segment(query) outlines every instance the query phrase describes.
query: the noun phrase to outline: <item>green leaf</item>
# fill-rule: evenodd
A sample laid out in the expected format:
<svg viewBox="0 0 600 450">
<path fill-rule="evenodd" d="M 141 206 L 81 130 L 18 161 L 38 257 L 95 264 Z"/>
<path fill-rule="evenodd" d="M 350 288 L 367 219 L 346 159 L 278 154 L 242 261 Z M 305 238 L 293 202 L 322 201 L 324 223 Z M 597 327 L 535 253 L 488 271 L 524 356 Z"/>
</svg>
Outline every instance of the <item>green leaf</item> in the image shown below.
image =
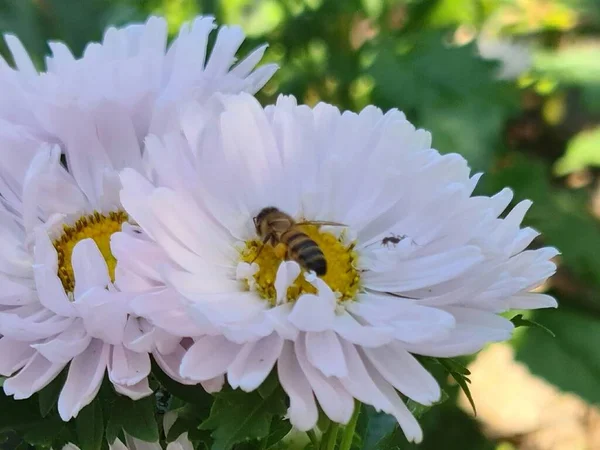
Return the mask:
<svg viewBox="0 0 600 450">
<path fill-rule="evenodd" d="M 207 431 L 198 429 L 198 425 L 208 418 L 210 411 L 210 405 L 187 404 L 183 403 L 175 411 L 177 415 L 177 419 L 168 432 L 166 438 L 167 442 L 171 442 L 177 439 L 183 433 L 188 431 L 189 440 L 203 442 L 211 442 L 210 435 Z M 181 401 L 176 402 L 180 403 Z"/>
<path fill-rule="evenodd" d="M 562 176 L 591 166 L 596 167 L 600 166 L 600 127 L 583 131 L 576 135 L 568 142 L 566 151 L 563 157 L 555 162 L 554 171 L 557 175 Z"/>
<path fill-rule="evenodd" d="M 156 442 L 159 438 L 158 426 L 155 417 L 154 398 L 151 396 L 135 401 L 125 397 L 118 397 L 114 404 L 108 426 L 107 435 L 111 440 L 117 436 L 121 429 L 130 435 L 138 439 L 148 442 Z"/>
<path fill-rule="evenodd" d="M 28 427 L 23 436 L 23 440 L 31 445 L 46 447 L 51 447 L 53 444 L 65 430 L 68 425 L 57 416 L 53 416 L 45 419 L 32 426 Z"/>
<path fill-rule="evenodd" d="M 556 334 L 556 339 L 550 339 L 542 333 L 536 333 L 529 330 L 520 338 L 516 346 L 516 359 L 525 363 L 532 373 L 543 378 L 563 391 L 572 392 L 579 396 L 591 404 L 600 404 L 600 390 L 597 383 L 600 378 L 600 352 L 598 352 L 598 342 L 600 342 L 600 323 L 597 317 L 562 306 L 559 310 L 538 310 L 533 313 L 533 317 L 536 321 L 553 330 Z"/>
<path fill-rule="evenodd" d="M 533 63 L 535 70 L 545 76 L 566 84 L 578 85 L 579 84 L 597 84 L 600 80 L 600 52 L 596 47 L 588 46 L 561 46 L 561 51 L 540 51 L 535 53 Z"/>
<path fill-rule="evenodd" d="M 104 421 L 100 401 L 97 397 L 93 402 L 81 410 L 75 419 L 75 423 L 78 442 L 78 447 L 82 450 L 100 450 L 102 445 L 102 441 L 104 434 Z"/>
<path fill-rule="evenodd" d="M 397 421 L 393 416 L 380 412 L 376 412 L 373 406 L 363 405 L 358 421 L 357 428 L 357 432 L 362 438 L 361 450 L 376 450 L 381 443 L 385 442 L 386 437 L 394 432 L 397 427 Z"/>
<path fill-rule="evenodd" d="M 11 431 L 20 431 L 26 429 L 39 422 L 42 418 L 39 411 L 38 402 L 34 397 L 23 400 L 16 400 L 12 397 L 6 396 L 3 390 L 0 390 L 0 432 Z"/>
<path fill-rule="evenodd" d="M 230 450 L 235 444 L 254 439 L 264 439 L 270 434 L 270 425 L 274 416 L 283 416 L 286 410 L 283 398 L 279 391 L 267 398 L 262 398 L 257 392 L 247 393 L 237 390 L 230 392 L 224 392 L 218 395 L 211 409 L 209 418 L 200 425 L 200 429 L 213 430 L 211 436 L 215 439 L 211 450 Z"/>
<path fill-rule="evenodd" d="M 262 398 L 266 398 L 273 394 L 275 390 L 279 385 L 279 381 L 275 370 L 272 370 L 268 377 L 265 380 L 257 389 Z"/>
<path fill-rule="evenodd" d="M 292 426 L 290 421 L 279 416 L 274 416 L 270 426 L 270 430 L 263 448 L 270 449 L 276 446 L 291 430 Z"/>
<path fill-rule="evenodd" d="M 547 333 L 553 337 L 557 336 L 549 329 L 541 324 L 529 319 L 524 318 L 522 314 L 519 314 L 510 319 L 516 328 L 523 326 L 526 327 L 534 327 L 538 328 Z"/>
<path fill-rule="evenodd" d="M 455 360 L 449 359 L 437 358 L 438 362 L 445 367 L 449 374 L 456 382 L 462 390 L 469 401 L 475 415 L 477 415 L 476 408 L 473 398 L 467 383 L 470 383 L 470 380 L 466 377 L 465 371 L 471 373 L 465 368 L 456 362 Z"/>
<path fill-rule="evenodd" d="M 368 70 L 375 82 L 373 98 L 379 107 L 397 107 L 406 112 L 413 123 L 430 131 L 433 137 L 433 147 L 444 153 L 457 152 L 463 155 L 475 171 L 488 169 L 493 159 L 493 152 L 502 144 L 501 137 L 506 121 L 517 109 L 518 103 L 517 90 L 505 83 L 495 80 L 496 63 L 479 58 L 474 44 L 457 47 L 448 46 L 442 33 L 420 32 L 405 41 L 394 39 L 382 39 L 373 43 L 374 61 Z"/>
<path fill-rule="evenodd" d="M 47 416 L 57 403 L 59 395 L 67 376 L 67 369 L 65 368 L 54 380 L 38 393 L 39 405 L 40 413 L 43 418 Z"/>
</svg>

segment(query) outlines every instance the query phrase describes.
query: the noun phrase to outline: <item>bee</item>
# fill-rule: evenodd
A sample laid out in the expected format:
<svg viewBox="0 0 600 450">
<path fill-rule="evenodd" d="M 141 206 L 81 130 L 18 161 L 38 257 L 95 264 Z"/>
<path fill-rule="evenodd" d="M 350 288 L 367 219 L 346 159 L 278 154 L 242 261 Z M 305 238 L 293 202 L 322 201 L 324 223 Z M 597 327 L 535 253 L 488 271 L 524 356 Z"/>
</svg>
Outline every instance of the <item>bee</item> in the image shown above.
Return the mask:
<svg viewBox="0 0 600 450">
<path fill-rule="evenodd" d="M 316 242 L 301 230 L 301 225 L 323 225 L 346 226 L 340 223 L 323 221 L 309 221 L 297 222 L 289 215 L 274 207 L 265 207 L 253 219 L 257 235 L 261 238 L 263 244 L 255 258 L 257 259 L 265 244 L 269 243 L 276 248 L 282 244 L 286 250 L 285 259 L 295 261 L 306 270 L 315 272 L 319 277 L 327 274 L 327 262 L 321 249 Z"/>
</svg>

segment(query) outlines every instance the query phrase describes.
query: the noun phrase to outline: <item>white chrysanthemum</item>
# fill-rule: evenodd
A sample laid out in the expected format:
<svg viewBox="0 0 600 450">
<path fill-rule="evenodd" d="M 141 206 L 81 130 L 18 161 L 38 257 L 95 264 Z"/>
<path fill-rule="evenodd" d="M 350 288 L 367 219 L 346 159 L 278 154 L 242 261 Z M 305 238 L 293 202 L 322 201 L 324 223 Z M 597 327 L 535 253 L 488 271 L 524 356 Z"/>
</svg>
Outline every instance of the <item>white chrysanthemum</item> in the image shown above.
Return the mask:
<svg viewBox="0 0 600 450">
<path fill-rule="evenodd" d="M 54 56 L 47 61 L 48 73 L 38 74 L 16 37 L 6 37 L 18 70 L 0 64 L 0 82 L 6 95 L 0 96 L 0 284 L 0 374 L 11 377 L 4 382 L 4 391 L 18 399 L 27 398 L 44 387 L 69 364 L 67 380 L 58 400 L 59 414 L 67 421 L 94 398 L 106 372 L 117 391 L 135 399 L 149 394 L 150 352 L 165 371 L 179 380 L 178 366 L 185 349 L 178 338 L 150 325 L 145 319 L 130 315 L 129 299 L 139 290 L 153 289 L 157 283 L 150 276 L 120 281 L 110 249 L 110 234 L 122 230 L 136 235 L 119 201 L 120 182 L 117 172 L 127 167 L 143 170 L 142 142 L 150 131 L 157 133 L 170 127 L 185 103 L 194 99 L 196 105 L 215 92 L 256 91 L 274 71 L 271 65 L 251 72 L 264 51 L 264 46 L 230 70 L 243 35 L 239 27 L 221 27 L 209 59 L 206 55 L 208 35 L 214 27 L 212 18 L 200 18 L 184 29 L 165 53 L 166 25 L 164 19 L 152 18 L 145 24 L 107 31 L 103 44 L 90 44 L 81 59 L 75 60 L 63 44 L 51 43 Z"/>
<path fill-rule="evenodd" d="M 470 176 L 467 162 L 458 154 L 441 155 L 431 148 L 430 133 L 415 129 L 400 112 L 367 107 L 360 114 L 342 113 L 330 105 L 297 106 L 293 98 L 284 97 L 264 111 L 250 95 L 215 98 L 221 110 L 214 119 L 189 112 L 182 124 L 182 132 L 146 141 L 154 170 L 153 184 L 132 169 L 122 172 L 122 204 L 152 242 L 120 233 L 113 235 L 113 254 L 129 269 L 163 276 L 166 288 L 135 299 L 132 304 L 135 311 L 170 333 L 186 333 L 195 340 L 182 360 L 181 376 L 200 381 L 226 374 L 229 384 L 250 391 L 260 385 L 276 363 L 279 380 L 290 399 L 289 418 L 302 431 L 315 427 L 318 414 L 316 400 L 331 419 L 344 424 L 350 419 L 356 399 L 395 416 L 408 438 L 419 442 L 422 431 L 396 391 L 426 406 L 440 399 L 440 387 L 412 354 L 449 357 L 477 352 L 485 343 L 509 339 L 514 325 L 496 313 L 512 308 L 524 309 L 557 306 L 550 296 L 528 292 L 553 274 L 555 249 L 524 250 L 538 233 L 518 227 L 531 202 L 521 202 L 504 219 L 499 218 L 513 197 L 508 188 L 493 197 L 471 196 L 480 175 Z M 347 227 L 305 225 L 302 229 L 321 247 L 327 261 L 328 271 L 322 278 L 306 272 L 294 261 L 285 261 L 269 243 L 262 248 L 252 220 L 266 206 L 275 206 L 300 221 L 335 221 Z"/>
</svg>

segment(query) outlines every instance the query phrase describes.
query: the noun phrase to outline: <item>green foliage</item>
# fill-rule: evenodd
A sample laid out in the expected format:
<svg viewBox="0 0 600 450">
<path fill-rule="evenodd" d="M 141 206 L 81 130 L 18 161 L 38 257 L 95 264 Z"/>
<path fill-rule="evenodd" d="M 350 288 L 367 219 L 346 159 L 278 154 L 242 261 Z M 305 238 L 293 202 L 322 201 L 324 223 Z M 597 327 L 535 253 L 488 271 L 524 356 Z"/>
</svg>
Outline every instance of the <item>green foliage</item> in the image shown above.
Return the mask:
<svg viewBox="0 0 600 450">
<path fill-rule="evenodd" d="M 111 428 L 111 436 L 117 435 L 120 429 L 132 436 L 138 439 L 149 442 L 156 442 L 159 438 L 158 426 L 154 415 L 155 407 L 154 398 L 151 396 L 135 401 L 120 395 L 113 404 L 112 411 L 109 421 L 109 425 Z"/>
<path fill-rule="evenodd" d="M 376 43 L 377 55 L 369 71 L 375 82 L 373 101 L 386 108 L 398 107 L 407 112 L 418 125 L 432 132 L 434 146 L 442 152 L 459 152 L 467 158 L 474 170 L 487 170 L 491 164 L 494 150 L 499 144 L 505 122 L 516 109 L 516 92 L 493 78 L 497 65 L 479 58 L 474 45 L 451 47 L 445 44 L 443 33 L 425 33 L 411 37 L 401 46 L 395 38 Z M 469 74 L 468 83 L 464 74 Z"/>
<path fill-rule="evenodd" d="M 275 417 L 284 415 L 287 408 L 284 401 L 284 397 L 281 390 L 277 390 L 265 399 L 256 392 L 248 393 L 237 390 L 222 393 L 218 395 L 211 408 L 210 415 L 199 427 L 205 430 L 212 430 L 211 436 L 215 439 L 211 450 L 230 450 L 235 444 L 257 439 L 265 439 L 269 442 L 272 435 L 271 425 Z"/>
<path fill-rule="evenodd" d="M 590 166 L 595 167 L 600 167 L 600 128 L 593 128 L 595 129 L 583 131 L 572 138 L 568 144 L 565 155 L 556 162 L 554 168 L 557 175 L 565 175 L 585 168 Z"/>
<path fill-rule="evenodd" d="M 100 399 L 96 398 L 93 402 L 81 410 L 77 417 L 75 419 L 75 423 L 78 441 L 78 445 L 81 450 L 100 450 L 101 448 L 104 434 L 104 421 Z"/>
<path fill-rule="evenodd" d="M 529 319 L 524 318 L 522 314 L 518 314 L 511 319 L 511 322 L 514 324 L 515 328 L 522 327 L 533 327 L 538 328 L 545 332 L 551 336 L 556 337 L 555 333 L 546 327 L 539 323 Z"/>
<path fill-rule="evenodd" d="M 600 337 L 600 328 L 595 317 L 580 312 L 563 306 L 560 314 L 553 314 L 553 311 L 540 310 L 535 312 L 534 316 L 535 320 L 556 333 L 556 339 L 549 338 L 543 333 L 528 330 L 518 342 L 516 353 L 517 359 L 526 363 L 529 368 L 534 374 L 542 377 L 562 390 L 575 393 L 592 404 L 600 404 L 600 389 L 598 389 L 598 380 L 600 376 L 600 353 L 597 348 Z"/>
<path fill-rule="evenodd" d="M 57 404 L 59 395 L 67 376 L 67 369 L 65 368 L 51 383 L 38 393 L 40 413 L 42 417 L 46 417 Z"/>
</svg>

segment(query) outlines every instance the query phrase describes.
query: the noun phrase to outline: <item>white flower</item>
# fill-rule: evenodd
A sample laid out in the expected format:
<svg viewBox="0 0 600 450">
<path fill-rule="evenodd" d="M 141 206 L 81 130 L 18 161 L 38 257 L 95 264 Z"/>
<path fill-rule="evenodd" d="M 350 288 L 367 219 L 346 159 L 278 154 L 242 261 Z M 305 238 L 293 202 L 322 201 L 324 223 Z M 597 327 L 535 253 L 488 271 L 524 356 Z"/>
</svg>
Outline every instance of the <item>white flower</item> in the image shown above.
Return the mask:
<svg viewBox="0 0 600 450">
<path fill-rule="evenodd" d="M 117 391 L 135 399 L 151 394 L 147 377 L 150 371 L 150 352 L 165 372 L 184 383 L 177 373 L 186 342 L 151 325 L 146 319 L 132 315 L 129 303 L 137 291 L 155 289 L 156 283 L 151 276 L 125 277 L 126 269 L 115 271 L 116 262 L 110 250 L 110 235 L 119 230 L 135 235 L 139 232 L 129 224 L 119 200 L 120 183 L 118 171 L 128 166 L 143 171 L 142 143 L 148 133 L 168 129 L 192 98 L 197 108 L 213 92 L 255 91 L 273 74 L 274 65 L 252 71 L 264 52 L 263 46 L 230 70 L 243 35 L 238 27 L 221 27 L 209 59 L 206 55 L 208 35 L 214 27 L 212 18 L 198 18 L 182 32 L 165 53 L 166 21 L 152 17 L 146 24 L 107 30 L 103 44 L 90 44 L 81 59 L 74 59 L 62 43 L 50 43 L 54 56 L 47 60 L 48 72 L 39 75 L 18 40 L 10 35 L 6 37 L 18 70 L 11 69 L 1 61 L 0 78 L 4 93 L 0 98 L 0 278 L 0 374 L 11 377 L 4 382 L 4 391 L 18 399 L 27 398 L 51 382 L 68 364 L 68 375 L 57 405 L 63 421 L 73 417 L 96 396 L 105 372 Z"/>
<path fill-rule="evenodd" d="M 471 196 L 480 175 L 470 176 L 466 161 L 457 154 L 441 155 L 431 148 L 430 134 L 414 128 L 400 112 L 367 107 L 360 114 L 342 113 L 330 105 L 297 106 L 293 98 L 283 97 L 265 110 L 249 95 L 213 98 L 220 111 L 215 118 L 191 116 L 182 121 L 182 133 L 147 140 L 147 151 L 152 157 L 155 185 L 131 169 L 122 172 L 122 204 L 149 238 L 145 252 L 135 251 L 138 239 L 122 234 L 113 235 L 113 254 L 129 268 L 142 267 L 162 276 L 166 287 L 151 296 L 142 294 L 131 303 L 136 312 L 175 335 L 179 329 L 196 340 L 183 359 L 180 375 L 200 381 L 226 374 L 230 386 L 250 391 L 258 387 L 275 365 L 282 386 L 290 398 L 289 418 L 300 431 L 315 427 L 318 413 L 316 401 L 332 420 L 345 424 L 351 417 L 355 399 L 395 416 L 409 440 L 420 441 L 423 432 L 396 391 L 426 406 L 438 401 L 441 388 L 412 354 L 446 357 L 474 353 L 487 343 L 509 339 L 514 325 L 496 313 L 512 308 L 524 309 L 557 306 L 550 296 L 528 292 L 553 274 L 555 249 L 524 250 L 538 233 L 518 227 L 531 202 L 521 202 L 504 219 L 498 218 L 513 198 L 508 188 L 493 197 Z M 320 246 L 328 263 L 327 273 L 321 277 L 305 272 L 294 259 L 285 261 L 269 243 L 262 248 L 252 219 L 266 206 L 275 206 L 299 221 L 334 221 L 346 226 L 303 226 L 303 230 Z M 191 317 L 196 321 L 196 336 L 188 323 Z"/>
</svg>

